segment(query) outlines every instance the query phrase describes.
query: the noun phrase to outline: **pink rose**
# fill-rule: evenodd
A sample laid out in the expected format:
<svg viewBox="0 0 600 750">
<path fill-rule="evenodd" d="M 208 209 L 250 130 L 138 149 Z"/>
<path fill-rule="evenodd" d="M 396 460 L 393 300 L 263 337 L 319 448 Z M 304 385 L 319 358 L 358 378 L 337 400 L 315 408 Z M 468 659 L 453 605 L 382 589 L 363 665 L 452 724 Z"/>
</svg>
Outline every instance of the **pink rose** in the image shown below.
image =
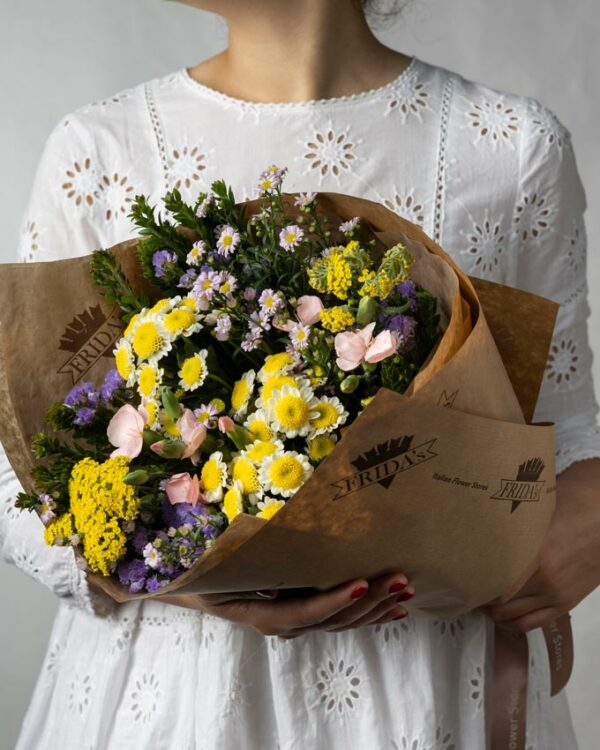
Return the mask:
<svg viewBox="0 0 600 750">
<path fill-rule="evenodd" d="M 320 315 L 323 308 L 323 303 L 319 297 L 312 295 L 305 295 L 298 298 L 297 313 L 298 320 L 302 323 L 309 326 L 317 323 L 320 319 Z"/>
<path fill-rule="evenodd" d="M 184 503 L 189 503 L 196 506 L 200 496 L 198 476 L 191 477 L 189 473 L 185 472 L 173 475 L 166 483 L 166 492 L 171 504 Z"/>
<path fill-rule="evenodd" d="M 143 445 L 143 431 L 148 419 L 148 412 L 143 406 L 139 406 L 137 410 L 130 404 L 125 404 L 112 417 L 107 428 L 107 435 L 109 442 L 117 448 L 111 453 L 111 457 L 124 456 L 135 458 L 141 453 Z"/>
<path fill-rule="evenodd" d="M 334 340 L 335 349 L 338 356 L 336 361 L 339 368 L 344 371 L 348 371 L 354 369 L 360 365 L 366 353 L 371 340 L 373 330 L 376 322 L 372 322 L 359 332 L 342 332 L 337 334 Z"/>
<path fill-rule="evenodd" d="M 230 417 L 226 416 L 221 416 L 218 420 L 218 429 L 223 433 L 228 433 L 235 429 L 235 423 Z"/>
<path fill-rule="evenodd" d="M 397 351 L 398 345 L 398 339 L 393 333 L 388 330 L 384 330 L 377 335 L 371 342 L 363 359 L 369 363 L 376 363 L 392 355 Z"/>
<path fill-rule="evenodd" d="M 191 458 L 193 464 L 197 465 L 199 458 L 199 448 L 204 441 L 207 435 L 207 428 L 199 422 L 191 409 L 185 409 L 176 424 L 182 439 L 186 446 L 181 458 Z"/>
</svg>

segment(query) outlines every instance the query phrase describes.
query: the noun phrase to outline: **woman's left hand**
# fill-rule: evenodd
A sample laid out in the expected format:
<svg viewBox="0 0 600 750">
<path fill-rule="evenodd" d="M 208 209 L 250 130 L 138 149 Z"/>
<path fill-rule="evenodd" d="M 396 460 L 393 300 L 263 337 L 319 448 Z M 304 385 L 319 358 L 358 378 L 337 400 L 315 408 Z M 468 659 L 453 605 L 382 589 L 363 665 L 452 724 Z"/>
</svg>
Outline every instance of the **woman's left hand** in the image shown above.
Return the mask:
<svg viewBox="0 0 600 750">
<path fill-rule="evenodd" d="M 573 465 L 557 477 L 557 504 L 550 526 L 534 563 L 525 576 L 511 590 L 482 608 L 499 626 L 523 632 L 549 624 L 572 609 L 600 584 L 600 459 L 590 459 Z"/>
</svg>

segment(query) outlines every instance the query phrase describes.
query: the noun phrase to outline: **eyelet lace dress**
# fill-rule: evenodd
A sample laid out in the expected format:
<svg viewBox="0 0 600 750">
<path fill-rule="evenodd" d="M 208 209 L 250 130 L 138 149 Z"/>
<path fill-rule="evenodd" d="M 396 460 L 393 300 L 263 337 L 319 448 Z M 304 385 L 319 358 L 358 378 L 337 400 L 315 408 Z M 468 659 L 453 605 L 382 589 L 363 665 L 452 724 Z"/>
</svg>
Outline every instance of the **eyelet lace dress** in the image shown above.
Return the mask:
<svg viewBox="0 0 600 750">
<path fill-rule="evenodd" d="M 469 273 L 551 297 L 561 305 L 535 419 L 557 423 L 557 471 L 579 460 L 600 456 L 600 441 L 587 330 L 585 199 L 568 130 L 550 110 L 534 99 L 499 91 L 414 57 L 406 70 L 387 84 L 353 95 L 299 102 L 259 103 L 237 99 L 195 81 L 185 67 L 66 114 L 53 128 L 44 145 L 23 222 L 18 256 L 26 262 L 77 256 L 137 235 L 128 214 L 136 194 L 145 193 L 164 211 L 161 196 L 176 186 L 190 203 L 217 178 L 225 178 L 239 200 L 256 197 L 258 175 L 270 163 L 288 167 L 283 189 L 287 192 L 312 190 L 348 193 L 380 202 L 424 228 Z M 44 545 L 39 518 L 12 508 L 19 484 L 2 451 L 0 535 L 3 556 L 56 593 L 61 602 L 16 750 L 131 750 L 484 750 L 493 625 L 479 612 L 448 620 L 411 616 L 402 621 L 336 633 L 313 632 L 290 641 L 261 635 L 251 628 L 180 607 L 145 600 L 117 606 L 103 594 L 91 592 L 70 551 Z M 549 670 L 541 630 L 530 632 L 527 750 L 573 750 L 576 745 L 564 692 L 549 699 Z"/>
</svg>

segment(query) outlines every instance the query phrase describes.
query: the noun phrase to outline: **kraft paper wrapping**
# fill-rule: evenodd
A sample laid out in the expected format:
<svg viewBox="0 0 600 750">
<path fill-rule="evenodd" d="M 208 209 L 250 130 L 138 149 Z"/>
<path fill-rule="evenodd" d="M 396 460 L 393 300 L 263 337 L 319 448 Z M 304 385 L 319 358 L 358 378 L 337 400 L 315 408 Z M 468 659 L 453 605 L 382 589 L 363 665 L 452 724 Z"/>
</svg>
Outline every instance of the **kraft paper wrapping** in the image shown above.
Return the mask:
<svg viewBox="0 0 600 750">
<path fill-rule="evenodd" d="M 374 238 L 379 252 L 399 241 L 408 245 L 417 259 L 411 275 L 438 296 L 445 330 L 439 344 L 405 396 L 383 388 L 355 422 L 346 429 L 336 447 L 297 494 L 269 521 L 240 515 L 191 569 L 156 594 L 131 594 L 115 580 L 91 574 L 94 583 L 118 601 L 174 593 L 309 587 L 325 589 L 355 577 L 372 577 L 395 569 L 406 572 L 418 591 L 408 608 L 437 616 L 454 616 L 486 602 L 506 590 L 534 558 L 555 506 L 554 426 L 529 424 L 541 382 L 557 306 L 540 297 L 467 277 L 441 248 L 415 226 L 376 202 L 337 193 L 318 193 L 319 210 L 339 221 L 361 215 L 365 239 Z M 99 381 L 112 363 L 112 349 L 123 327 L 117 312 L 104 301 L 89 275 L 90 255 L 44 263 L 0 266 L 0 292 L 4 301 L 0 314 L 0 436 L 14 470 L 25 488 L 32 491 L 30 439 L 42 427 L 44 410 L 81 379 Z M 113 248 L 134 288 L 152 291 L 137 269 L 134 239 Z M 292 194 L 285 194 L 289 216 L 296 216 Z M 249 214 L 257 210 L 261 199 L 244 202 Z"/>
</svg>

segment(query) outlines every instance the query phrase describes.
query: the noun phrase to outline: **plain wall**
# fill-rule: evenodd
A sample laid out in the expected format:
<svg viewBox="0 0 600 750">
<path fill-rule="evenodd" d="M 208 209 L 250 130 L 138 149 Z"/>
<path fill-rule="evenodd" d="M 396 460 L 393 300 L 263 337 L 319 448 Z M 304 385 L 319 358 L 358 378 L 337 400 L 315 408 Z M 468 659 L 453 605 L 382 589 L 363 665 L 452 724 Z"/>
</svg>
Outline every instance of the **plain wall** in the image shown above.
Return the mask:
<svg viewBox="0 0 600 750">
<path fill-rule="evenodd" d="M 175 4 L 154 0 L 1 0 L 0 5 L 0 165 L 0 215 L 3 228 L 0 261 L 13 260 L 21 220 L 43 143 L 54 124 L 72 109 L 185 65 L 190 66 L 221 51 L 227 44 L 226 29 L 219 17 Z M 597 129 L 600 118 L 600 13 L 597 0 L 416 0 L 395 28 L 376 33 L 391 46 L 500 89 L 535 97 L 554 111 L 572 133 L 576 156 L 588 199 L 587 227 L 589 240 L 588 263 L 592 317 L 590 333 L 594 351 L 597 391 L 600 395 L 600 267 L 596 250 L 600 237 L 600 148 Z M 0 589 L 3 603 L 0 629 L 0 750 L 13 748 L 45 648 L 56 607 L 52 594 L 13 568 L 0 563 Z M 575 610 L 576 666 L 568 690 L 581 750 L 596 750 L 599 743 L 600 589 Z"/>
</svg>

